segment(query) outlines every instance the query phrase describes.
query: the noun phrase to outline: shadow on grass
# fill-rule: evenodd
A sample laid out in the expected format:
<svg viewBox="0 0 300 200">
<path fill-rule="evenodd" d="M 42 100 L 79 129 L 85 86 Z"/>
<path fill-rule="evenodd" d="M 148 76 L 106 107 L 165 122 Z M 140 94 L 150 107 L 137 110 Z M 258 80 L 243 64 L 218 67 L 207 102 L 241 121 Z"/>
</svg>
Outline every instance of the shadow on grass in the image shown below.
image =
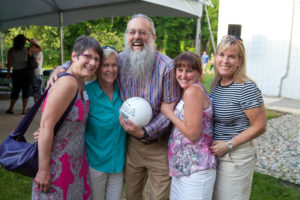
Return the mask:
<svg viewBox="0 0 300 200">
<path fill-rule="evenodd" d="M 23 176 L 19 174 L 7 171 L 1 167 L 0 168 L 0 200 L 30 200 L 31 198 L 32 178 Z"/>
</svg>

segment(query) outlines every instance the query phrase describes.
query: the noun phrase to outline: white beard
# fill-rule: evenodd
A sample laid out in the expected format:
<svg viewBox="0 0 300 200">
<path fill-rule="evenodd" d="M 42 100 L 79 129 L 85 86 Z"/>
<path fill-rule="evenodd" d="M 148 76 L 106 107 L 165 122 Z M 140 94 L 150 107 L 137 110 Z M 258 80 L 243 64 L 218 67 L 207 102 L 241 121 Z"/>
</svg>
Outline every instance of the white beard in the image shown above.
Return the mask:
<svg viewBox="0 0 300 200">
<path fill-rule="evenodd" d="M 149 44 L 144 44 L 144 48 L 140 51 L 133 51 L 128 43 L 125 44 L 125 48 L 123 52 L 123 57 L 121 65 L 122 65 L 121 69 L 122 73 L 121 71 L 122 76 L 134 78 L 132 79 L 137 80 L 140 78 L 143 79 L 148 79 L 152 74 L 153 69 L 154 61 L 155 43 L 153 39 L 149 39 Z"/>
</svg>

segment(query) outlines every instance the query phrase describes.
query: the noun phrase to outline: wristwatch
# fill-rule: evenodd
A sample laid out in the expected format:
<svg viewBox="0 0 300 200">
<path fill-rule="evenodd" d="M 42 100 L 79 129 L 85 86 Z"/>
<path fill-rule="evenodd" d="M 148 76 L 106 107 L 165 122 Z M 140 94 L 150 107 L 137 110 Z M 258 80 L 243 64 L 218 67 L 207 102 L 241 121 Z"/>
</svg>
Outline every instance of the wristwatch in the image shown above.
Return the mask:
<svg viewBox="0 0 300 200">
<path fill-rule="evenodd" d="M 142 129 L 144 133 L 144 137 L 143 138 L 139 138 L 137 139 L 143 142 L 148 142 L 148 135 L 144 127 Z"/>
<path fill-rule="evenodd" d="M 232 151 L 233 150 L 233 146 L 231 142 L 231 140 L 230 140 L 228 141 L 227 142 L 227 147 L 229 151 Z"/>
</svg>

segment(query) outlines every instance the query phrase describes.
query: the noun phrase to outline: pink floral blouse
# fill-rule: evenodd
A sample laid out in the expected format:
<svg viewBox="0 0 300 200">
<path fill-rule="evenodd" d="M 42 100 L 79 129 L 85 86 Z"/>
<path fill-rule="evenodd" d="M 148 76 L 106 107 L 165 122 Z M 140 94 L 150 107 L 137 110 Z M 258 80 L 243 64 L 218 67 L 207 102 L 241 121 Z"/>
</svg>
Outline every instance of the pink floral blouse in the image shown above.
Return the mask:
<svg viewBox="0 0 300 200">
<path fill-rule="evenodd" d="M 212 118 L 213 114 L 212 105 L 210 104 L 209 108 L 203 111 L 202 131 L 200 139 L 196 142 L 192 142 L 187 138 L 179 131 L 177 127 L 174 127 L 171 134 L 168 145 L 169 173 L 170 176 L 187 176 L 195 172 L 212 168 L 216 168 L 216 159 L 214 155 L 209 148 L 212 143 L 212 133 L 213 135 L 212 126 Z M 175 112 L 176 116 L 182 120 L 184 120 L 184 99 L 182 98 L 175 108 Z M 205 93 L 208 99 L 210 99 L 208 94 L 201 83 L 198 82 L 193 84 L 201 88 Z"/>
</svg>

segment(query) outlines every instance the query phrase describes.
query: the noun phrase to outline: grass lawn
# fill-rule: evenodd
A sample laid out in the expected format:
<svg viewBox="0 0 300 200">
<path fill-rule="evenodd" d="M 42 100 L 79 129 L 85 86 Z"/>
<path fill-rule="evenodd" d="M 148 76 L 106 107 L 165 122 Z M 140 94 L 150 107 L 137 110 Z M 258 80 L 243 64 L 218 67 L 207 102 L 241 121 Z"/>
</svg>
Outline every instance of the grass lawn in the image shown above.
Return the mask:
<svg viewBox="0 0 300 200">
<path fill-rule="evenodd" d="M 0 200 L 30 200 L 31 198 L 31 187 L 32 179 L 12 172 L 7 171 L 0 166 Z"/>
<path fill-rule="evenodd" d="M 296 200 L 300 199 L 300 186 L 282 181 L 267 175 L 265 175 L 255 172 L 253 180 L 251 197 L 249 198 L 252 200 Z M 32 179 L 15 173 L 9 172 L 0 167 L 0 200 L 29 200 L 31 197 L 31 181 Z"/>
<path fill-rule="evenodd" d="M 282 181 L 273 177 L 259 173 L 255 172 L 253 180 L 251 196 L 250 199 L 253 200 L 299 200 L 300 198 L 300 186 L 295 184 L 292 184 L 288 182 Z"/>
</svg>

